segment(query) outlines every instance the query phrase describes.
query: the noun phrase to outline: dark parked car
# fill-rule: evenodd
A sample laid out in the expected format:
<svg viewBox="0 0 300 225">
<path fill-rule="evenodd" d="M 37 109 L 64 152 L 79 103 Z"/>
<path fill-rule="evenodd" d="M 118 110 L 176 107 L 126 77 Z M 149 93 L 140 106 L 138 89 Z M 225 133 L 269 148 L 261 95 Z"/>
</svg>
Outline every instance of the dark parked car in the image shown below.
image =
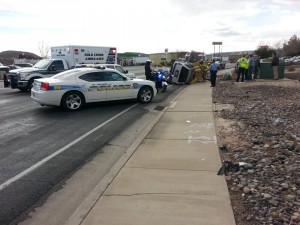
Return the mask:
<svg viewBox="0 0 300 225">
<path fill-rule="evenodd" d="M 22 67 L 15 65 L 7 65 L 7 67 L 10 69 L 8 70 L 19 69 Z"/>
</svg>

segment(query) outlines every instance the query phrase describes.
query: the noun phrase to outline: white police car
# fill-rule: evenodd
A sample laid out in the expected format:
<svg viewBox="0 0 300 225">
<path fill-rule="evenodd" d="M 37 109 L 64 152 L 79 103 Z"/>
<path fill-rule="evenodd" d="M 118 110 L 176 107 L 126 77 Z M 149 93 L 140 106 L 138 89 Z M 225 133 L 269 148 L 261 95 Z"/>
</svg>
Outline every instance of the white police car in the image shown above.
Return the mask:
<svg viewBox="0 0 300 225">
<path fill-rule="evenodd" d="M 59 106 L 69 111 L 76 111 L 83 107 L 85 103 L 116 100 L 131 99 L 136 99 L 143 103 L 149 103 L 156 94 L 155 82 L 139 79 L 131 79 L 115 70 L 110 69 L 80 68 L 76 68 L 58 74 L 48 78 L 35 79 L 31 92 L 31 98 L 35 101 L 42 105 Z"/>
</svg>

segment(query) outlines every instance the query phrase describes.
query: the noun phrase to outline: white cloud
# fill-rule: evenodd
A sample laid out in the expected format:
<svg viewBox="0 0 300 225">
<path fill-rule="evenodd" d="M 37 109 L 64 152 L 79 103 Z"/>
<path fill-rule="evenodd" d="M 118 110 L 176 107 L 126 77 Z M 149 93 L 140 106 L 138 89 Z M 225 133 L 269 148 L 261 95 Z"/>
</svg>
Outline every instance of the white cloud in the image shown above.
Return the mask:
<svg viewBox="0 0 300 225">
<path fill-rule="evenodd" d="M 213 41 L 223 41 L 222 51 L 236 51 L 256 49 L 260 43 L 267 43 L 271 44 L 284 39 L 289 39 L 293 34 L 300 35 L 300 26 L 297 22 L 300 18 L 300 2 L 290 0 L 253 0 L 248 2 L 237 0 L 217 0 L 213 1 L 185 0 L 166 0 L 162 1 L 154 0 L 148 2 L 135 0 L 114 0 L 108 1 L 86 0 L 80 3 L 68 0 L 46 0 L 42 1 L 26 0 L 16 0 L 12 1 L 0 0 L 0 32 L 1 38 L 0 51 L 9 50 L 20 50 L 33 52 L 38 54 L 38 43 L 42 43 L 46 46 L 66 45 L 70 44 L 108 46 L 116 46 L 119 52 L 132 51 L 148 53 L 163 52 L 166 47 L 171 51 L 183 50 L 187 51 L 192 50 L 204 51 L 208 53 L 213 52 Z"/>
</svg>

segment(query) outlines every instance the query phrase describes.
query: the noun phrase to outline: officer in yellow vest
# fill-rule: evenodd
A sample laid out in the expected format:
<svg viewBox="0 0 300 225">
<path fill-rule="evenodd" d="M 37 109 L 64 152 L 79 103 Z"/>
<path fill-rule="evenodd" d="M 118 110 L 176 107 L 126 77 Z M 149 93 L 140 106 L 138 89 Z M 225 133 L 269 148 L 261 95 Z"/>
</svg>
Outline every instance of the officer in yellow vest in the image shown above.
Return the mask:
<svg viewBox="0 0 300 225">
<path fill-rule="evenodd" d="M 245 56 L 244 54 L 238 61 L 238 73 L 237 77 L 236 82 L 239 82 L 240 78 L 240 75 L 242 75 L 241 80 L 241 82 L 244 82 L 245 75 L 245 71 L 248 65 L 248 61 L 246 57 Z"/>
</svg>

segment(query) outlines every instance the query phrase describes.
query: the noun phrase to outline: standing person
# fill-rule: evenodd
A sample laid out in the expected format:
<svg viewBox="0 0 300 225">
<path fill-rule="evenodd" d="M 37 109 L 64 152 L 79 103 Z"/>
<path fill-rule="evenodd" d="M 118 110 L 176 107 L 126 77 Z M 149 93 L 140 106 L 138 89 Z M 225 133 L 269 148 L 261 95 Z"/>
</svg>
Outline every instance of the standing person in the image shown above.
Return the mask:
<svg viewBox="0 0 300 225">
<path fill-rule="evenodd" d="M 248 61 L 248 80 L 252 80 L 252 75 L 254 74 L 255 68 L 255 57 L 251 54 L 250 53 L 250 57 Z"/>
<path fill-rule="evenodd" d="M 272 55 L 272 60 L 271 65 L 273 72 L 274 80 L 278 80 L 279 79 L 278 72 L 279 59 L 276 55 L 276 52 L 273 52 Z"/>
<path fill-rule="evenodd" d="M 7 68 L 9 67 L 5 68 L 5 73 L 3 75 L 4 85 L 5 89 L 7 87 L 9 87 L 9 82 L 7 78 L 7 76 L 9 73 L 9 68 Z"/>
<path fill-rule="evenodd" d="M 205 82 L 206 80 L 206 74 L 208 70 L 208 68 L 207 64 L 202 61 L 204 60 L 202 60 L 199 62 L 200 66 L 200 73 L 202 78 L 202 82 Z"/>
<path fill-rule="evenodd" d="M 145 72 L 146 80 L 150 80 L 152 75 L 151 62 L 151 60 L 146 60 L 145 68 Z"/>
<path fill-rule="evenodd" d="M 249 61 L 249 56 L 248 55 L 244 58 L 246 58 L 246 62 L 245 73 L 245 80 L 249 80 L 248 70 L 249 66 L 248 59 Z"/>
<path fill-rule="evenodd" d="M 241 82 L 244 82 L 245 74 L 245 70 L 248 63 L 247 62 L 247 58 L 246 60 L 245 55 L 243 55 L 238 61 L 238 73 L 236 82 L 239 82 L 240 79 L 240 75 L 242 75 L 241 78 Z"/>
<path fill-rule="evenodd" d="M 255 61 L 254 77 L 254 79 L 257 79 L 260 71 L 260 56 L 256 56 Z"/>
<path fill-rule="evenodd" d="M 215 63 L 215 59 L 213 59 L 211 64 L 210 67 L 211 84 L 211 87 L 215 87 L 216 83 L 217 70 L 218 68 L 217 64 Z"/>
<path fill-rule="evenodd" d="M 195 80 L 194 78 L 195 81 L 193 82 L 197 82 L 200 81 L 200 67 L 198 62 L 194 62 L 193 65 L 193 66 L 195 73 Z"/>
</svg>

